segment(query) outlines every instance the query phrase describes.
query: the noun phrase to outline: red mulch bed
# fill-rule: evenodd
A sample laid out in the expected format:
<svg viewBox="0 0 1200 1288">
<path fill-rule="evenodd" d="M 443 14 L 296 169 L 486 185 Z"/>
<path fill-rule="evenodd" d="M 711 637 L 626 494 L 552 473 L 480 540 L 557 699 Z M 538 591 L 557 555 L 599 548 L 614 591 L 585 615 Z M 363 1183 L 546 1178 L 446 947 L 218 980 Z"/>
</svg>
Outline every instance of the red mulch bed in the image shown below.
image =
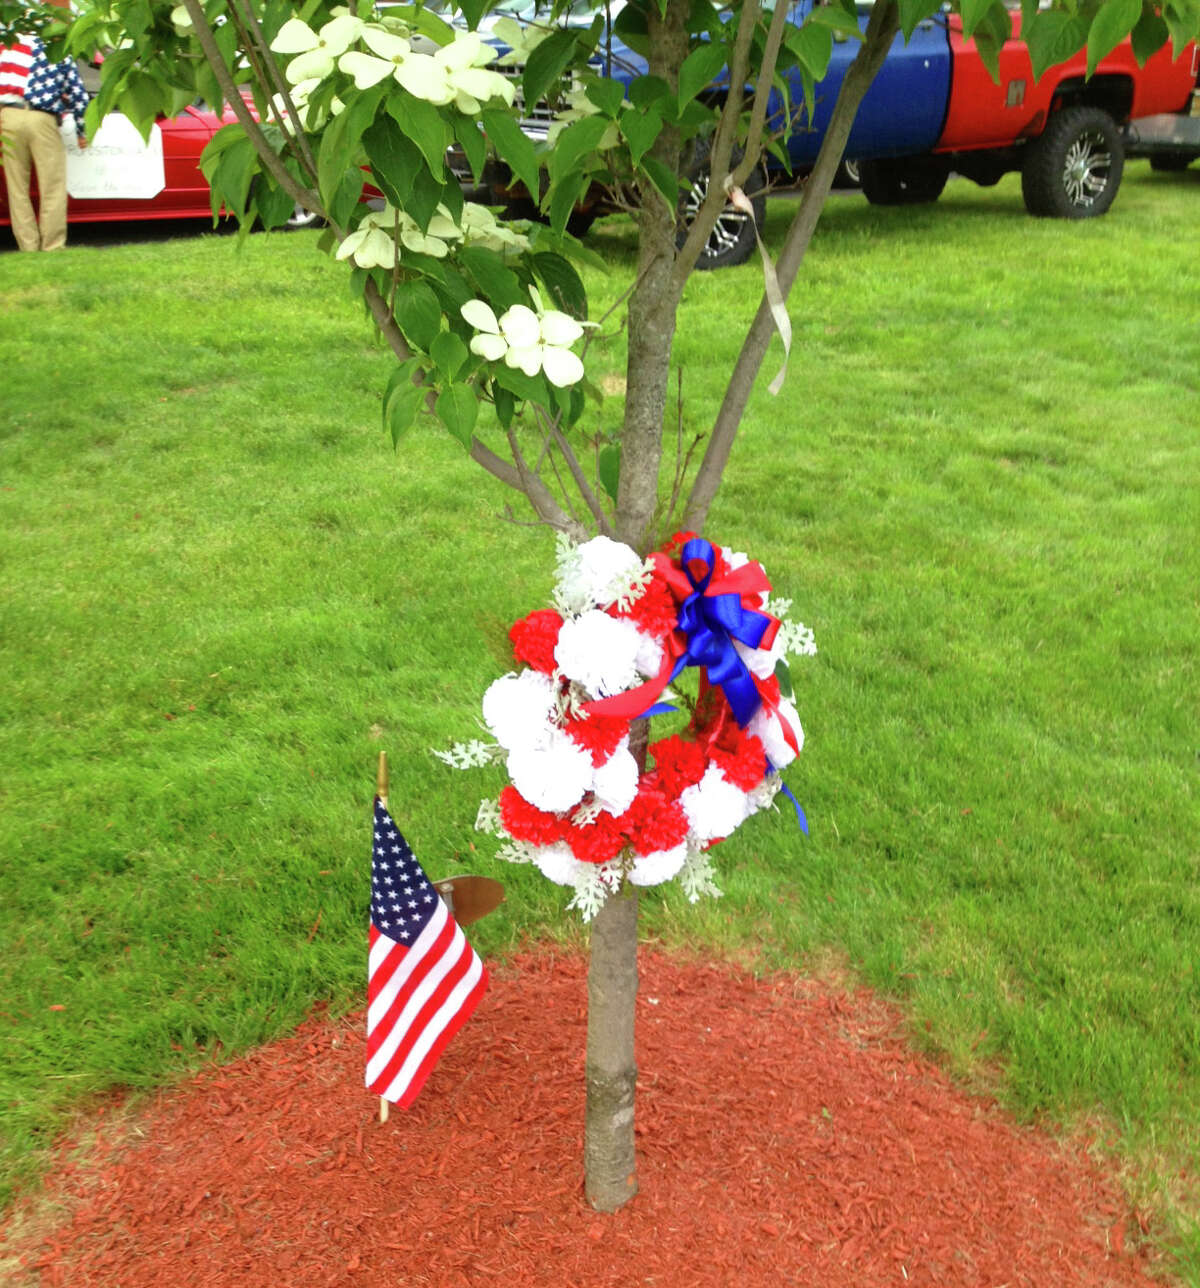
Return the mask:
<svg viewBox="0 0 1200 1288">
<path fill-rule="evenodd" d="M 1125 1242 L 1134 1218 L 1118 1188 L 1083 1151 L 1013 1125 L 993 1105 L 964 1095 L 935 1066 L 913 1055 L 900 1036 L 899 1017 L 864 991 L 847 993 L 784 975 L 758 980 L 735 969 L 643 950 L 638 1008 L 640 1195 L 618 1215 L 599 1217 L 582 1200 L 581 1154 L 586 963 L 580 956 L 538 950 L 494 971 L 490 993 L 452 1044 L 413 1108 L 378 1124 L 375 1100 L 362 1092 L 362 1018 L 306 1024 L 295 1036 L 165 1093 L 130 1124 L 103 1125 L 82 1159 L 65 1146 L 49 1197 L 63 1201 L 65 1216 L 23 1251 L 30 1283 L 68 1288 L 196 1286 L 514 1285 L 559 1288 L 819 1285 L 823 1288 L 921 1285 L 1062 1287 L 1150 1285 L 1146 1256 Z M 0 1238 L 0 1255 L 20 1251 Z"/>
</svg>

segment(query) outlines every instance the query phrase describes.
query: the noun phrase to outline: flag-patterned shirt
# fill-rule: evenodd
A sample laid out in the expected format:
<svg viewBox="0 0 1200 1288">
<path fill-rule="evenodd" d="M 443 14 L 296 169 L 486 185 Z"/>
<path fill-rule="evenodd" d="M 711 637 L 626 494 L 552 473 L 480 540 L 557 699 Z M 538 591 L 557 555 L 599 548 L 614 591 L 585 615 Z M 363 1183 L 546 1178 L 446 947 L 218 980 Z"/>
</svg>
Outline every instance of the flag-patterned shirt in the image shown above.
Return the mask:
<svg viewBox="0 0 1200 1288">
<path fill-rule="evenodd" d="M 421 867 L 384 806 L 377 800 L 375 806 L 369 939 L 366 1085 L 369 1090 L 405 1108 L 411 1104 L 449 1041 L 475 1009 L 488 983 L 488 973 Z"/>
<path fill-rule="evenodd" d="M 84 134 L 84 116 L 89 99 L 75 64 L 69 60 L 54 64 L 49 62 L 43 42 L 37 36 L 25 36 L 12 45 L 0 46 L 0 107 L 7 101 L 22 99 L 33 109 L 53 114 L 60 120 L 68 111 L 74 115 L 76 132 L 82 138 Z"/>
</svg>

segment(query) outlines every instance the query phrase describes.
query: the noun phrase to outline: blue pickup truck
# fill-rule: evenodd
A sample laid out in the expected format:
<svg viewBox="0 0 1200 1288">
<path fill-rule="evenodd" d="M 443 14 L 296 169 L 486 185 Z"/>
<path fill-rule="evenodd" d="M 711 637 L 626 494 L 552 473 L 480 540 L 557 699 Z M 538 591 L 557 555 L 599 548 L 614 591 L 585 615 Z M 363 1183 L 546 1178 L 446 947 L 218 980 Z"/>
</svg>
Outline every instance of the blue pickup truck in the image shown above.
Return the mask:
<svg viewBox="0 0 1200 1288">
<path fill-rule="evenodd" d="M 1028 52 L 1019 39 L 1020 13 L 1013 14 L 1014 37 L 1000 51 L 998 80 L 987 69 L 957 15 L 945 12 L 920 22 L 907 43 L 899 36 L 860 106 L 844 156 L 855 164 L 866 199 L 879 205 L 936 201 L 952 172 L 989 186 L 1007 172 L 1020 171 L 1025 205 L 1033 215 L 1080 219 L 1105 213 L 1115 197 L 1122 177 L 1127 132 L 1137 155 L 1149 155 L 1165 168 L 1184 166 L 1200 155 L 1200 116 L 1190 116 L 1200 65 L 1195 44 L 1174 59 L 1166 46 L 1139 67 L 1126 39 L 1087 77 L 1082 53 L 1034 78 Z M 858 41 L 843 36 L 835 40 L 828 72 L 817 86 L 812 120 L 802 119 L 787 137 L 788 165 L 771 155 L 753 188 L 760 215 L 768 186 L 802 178 L 815 163 L 844 75 L 858 48 Z M 754 249 L 754 234 L 747 218 L 730 209 L 723 214 L 699 263 L 711 269 L 744 261 Z M 620 39 L 621 17 L 598 44 L 590 65 L 599 74 L 627 84 L 646 71 L 646 61 Z M 578 230 L 610 207 L 602 190 L 593 189 L 576 213 L 572 226 Z M 528 112 L 522 126 L 534 138 L 545 139 L 556 105 L 543 103 Z M 691 174 L 692 190 L 680 205 L 683 220 L 702 198 L 708 181 L 701 155 Z M 490 195 L 518 207 L 524 193 L 492 178 Z M 813 0 L 793 5 L 796 25 L 807 17 Z M 773 90 L 771 109 L 782 120 L 783 99 Z M 584 0 L 577 21 L 589 20 L 595 9 Z M 804 102 L 798 75 L 791 97 Z M 865 29 L 869 8 L 860 5 L 860 26 Z M 707 95 L 717 99 L 723 91 L 717 83 Z"/>
</svg>

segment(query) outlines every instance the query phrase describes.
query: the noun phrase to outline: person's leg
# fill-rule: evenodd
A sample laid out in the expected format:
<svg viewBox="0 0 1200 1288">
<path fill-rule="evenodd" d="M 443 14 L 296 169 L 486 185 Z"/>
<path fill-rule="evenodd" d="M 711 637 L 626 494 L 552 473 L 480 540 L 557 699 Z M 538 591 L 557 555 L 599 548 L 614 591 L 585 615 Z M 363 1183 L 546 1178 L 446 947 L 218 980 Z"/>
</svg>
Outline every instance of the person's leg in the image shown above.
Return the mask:
<svg viewBox="0 0 1200 1288">
<path fill-rule="evenodd" d="M 0 135 L 3 141 L 4 171 L 12 229 L 20 251 L 37 251 L 40 247 L 40 233 L 30 197 L 31 154 L 27 131 L 28 119 L 33 114 L 24 109 L 0 108 Z"/>
<path fill-rule="evenodd" d="M 30 130 L 30 149 L 38 180 L 40 243 L 42 251 L 60 249 L 65 245 L 67 233 L 66 208 L 66 155 L 56 119 L 51 113 L 36 112 L 28 114 L 35 118 Z"/>
</svg>

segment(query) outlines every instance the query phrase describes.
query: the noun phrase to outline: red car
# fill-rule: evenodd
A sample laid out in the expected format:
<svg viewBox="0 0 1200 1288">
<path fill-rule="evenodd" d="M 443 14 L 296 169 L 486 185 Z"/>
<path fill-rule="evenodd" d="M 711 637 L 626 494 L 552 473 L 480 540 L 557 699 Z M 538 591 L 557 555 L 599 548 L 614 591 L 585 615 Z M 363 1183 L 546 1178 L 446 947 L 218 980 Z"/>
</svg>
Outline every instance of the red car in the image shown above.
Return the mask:
<svg viewBox="0 0 1200 1288">
<path fill-rule="evenodd" d="M 158 120 L 147 143 L 128 120 L 117 112 L 109 115 L 85 150 L 76 148 L 72 130 L 65 131 L 67 154 L 68 223 L 191 218 L 211 218 L 209 186 L 199 167 L 199 157 L 212 136 L 224 125 L 236 119 L 228 108 L 222 117 L 204 108 L 190 107 L 176 117 Z M 0 225 L 10 224 L 5 185 L 0 181 Z M 303 226 L 314 221 L 310 213 L 299 208 L 288 226 Z"/>
</svg>

